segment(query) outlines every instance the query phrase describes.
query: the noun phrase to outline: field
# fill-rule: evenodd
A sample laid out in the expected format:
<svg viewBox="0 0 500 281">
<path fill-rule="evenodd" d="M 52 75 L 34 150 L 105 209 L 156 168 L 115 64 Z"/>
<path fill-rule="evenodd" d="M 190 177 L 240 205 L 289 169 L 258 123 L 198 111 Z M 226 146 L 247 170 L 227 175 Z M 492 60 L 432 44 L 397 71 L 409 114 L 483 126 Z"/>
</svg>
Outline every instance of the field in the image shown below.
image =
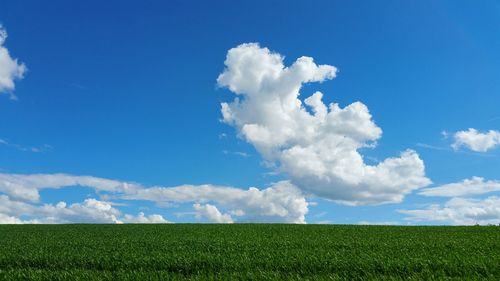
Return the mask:
<svg viewBox="0 0 500 281">
<path fill-rule="evenodd" d="M 246 224 L 226 225 L 173 224 L 169 225 L 0 225 L 0 280 L 90 280 L 168 280 L 185 279 L 208 280 L 212 279 L 263 280 L 299 279 L 320 280 L 476 280 L 483 279 L 500 280 L 500 227 L 408 227 L 386 226 L 304 225 Z"/>
</svg>

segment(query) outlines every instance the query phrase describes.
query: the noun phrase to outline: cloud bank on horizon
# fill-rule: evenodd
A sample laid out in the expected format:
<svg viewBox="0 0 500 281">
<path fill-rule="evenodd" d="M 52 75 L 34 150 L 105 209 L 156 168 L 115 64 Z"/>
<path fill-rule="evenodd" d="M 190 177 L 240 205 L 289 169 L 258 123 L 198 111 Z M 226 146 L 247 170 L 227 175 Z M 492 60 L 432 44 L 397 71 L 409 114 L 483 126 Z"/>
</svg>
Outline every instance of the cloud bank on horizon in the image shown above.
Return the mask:
<svg viewBox="0 0 500 281">
<path fill-rule="evenodd" d="M 408 221 L 421 222 L 430 222 L 451 223 L 455 225 L 473 225 L 478 224 L 482 225 L 493 224 L 500 224 L 500 197 L 496 196 L 490 196 L 485 199 L 454 197 L 442 205 L 438 204 L 429 204 L 425 209 L 403 210 L 399 210 L 399 212 L 409 216 L 405 219 Z"/>
<path fill-rule="evenodd" d="M 452 198 L 443 204 L 429 204 L 420 209 L 397 210 L 406 216 L 408 221 L 421 222 L 434 221 L 458 224 L 477 224 L 500 223 L 499 197 L 493 196 L 478 199 L 471 196 L 500 191 L 499 181 L 475 177 L 458 182 L 428 188 L 432 181 L 426 176 L 424 162 L 415 150 L 407 149 L 374 165 L 366 164 L 359 149 L 366 148 L 374 149 L 382 134 L 382 129 L 376 125 L 366 105 L 358 100 L 342 108 L 338 103 L 324 104 L 323 93 L 318 91 L 302 100 L 300 91 L 305 83 L 320 83 L 336 78 L 337 70 L 334 66 L 316 64 L 313 58 L 302 56 L 289 66 L 284 65 L 283 56 L 255 43 L 245 43 L 229 50 L 225 62 L 225 68 L 217 79 L 217 85 L 227 88 L 236 95 L 233 101 L 220 103 L 223 122 L 235 128 L 238 136 L 253 145 L 269 166 L 289 179 L 273 183 L 262 189 L 251 187 L 246 189 L 208 184 L 167 187 L 157 186 L 147 187 L 140 184 L 89 176 L 79 176 L 64 174 L 34 174 L 28 175 L 0 173 L 0 223 L 168 223 L 172 221 L 159 214 L 146 215 L 143 211 L 133 214 L 121 211 L 119 206 L 147 201 L 158 207 L 172 209 L 177 204 L 190 204 L 193 217 L 217 223 L 261 222 L 305 223 L 310 205 L 306 198 L 315 197 L 347 205 L 374 205 L 400 203 L 409 194 L 417 190 L 420 196 Z M 15 80 L 23 78 L 27 66 L 12 58 L 4 45 L 7 33 L 0 25 L 0 93 L 7 93 L 14 100 Z M 452 147 L 456 150 L 462 147 L 478 152 L 489 152 L 500 144 L 500 132 L 492 130 L 482 133 L 474 129 L 455 133 Z M 95 191 L 96 196 L 72 204 L 62 201 L 52 204 L 44 203 L 40 190 L 58 189 L 75 186 L 89 187 Z"/>
<path fill-rule="evenodd" d="M 115 223 L 131 222 L 136 223 L 148 223 L 169 222 L 157 213 L 146 217 L 143 212 L 136 215 L 122 214 L 109 199 L 116 200 L 130 204 L 139 200 L 152 202 L 161 207 L 171 208 L 174 203 L 193 203 L 196 218 L 206 218 L 212 222 L 222 223 L 239 222 L 270 222 L 305 223 L 305 216 L 308 211 L 308 204 L 306 200 L 298 189 L 286 181 L 277 182 L 262 190 L 252 187 L 247 190 L 233 187 L 209 185 L 185 185 L 173 187 L 145 187 L 139 184 L 88 176 L 75 176 L 64 174 L 34 174 L 30 175 L 8 174 L 0 174 L 0 192 L 5 194 L 0 196 L 0 223 L 67 223 L 82 222 Z M 44 204 L 40 202 L 40 190 L 47 189 L 58 189 L 73 186 L 91 187 L 102 199 L 88 198 L 83 202 L 69 205 L 63 201 L 53 204 Z M 223 214 L 219 211 L 221 207 L 228 212 Z M 20 217 L 31 217 L 27 220 L 21 220 Z"/>
<path fill-rule="evenodd" d="M 429 204 L 422 209 L 406 210 L 399 210 L 399 212 L 408 215 L 406 221 L 423 222 L 442 222 L 451 223 L 457 225 L 468 225 L 479 224 L 483 225 L 490 224 L 500 224 L 500 197 L 493 195 L 483 198 L 474 198 L 474 196 L 480 196 L 491 193 L 500 191 L 500 182 L 493 180 L 486 180 L 481 177 L 473 177 L 456 183 L 452 183 L 434 187 L 422 189 L 418 194 L 429 197 L 450 197 L 452 198 L 443 204 Z"/>
</svg>

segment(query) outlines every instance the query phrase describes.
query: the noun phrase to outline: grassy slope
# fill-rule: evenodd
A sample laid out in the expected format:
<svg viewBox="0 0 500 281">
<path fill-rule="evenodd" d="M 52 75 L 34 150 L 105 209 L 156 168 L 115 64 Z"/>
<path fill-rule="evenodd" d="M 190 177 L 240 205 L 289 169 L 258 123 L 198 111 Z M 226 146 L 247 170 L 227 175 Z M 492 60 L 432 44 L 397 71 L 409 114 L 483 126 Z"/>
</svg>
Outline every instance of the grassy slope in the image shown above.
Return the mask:
<svg viewBox="0 0 500 281">
<path fill-rule="evenodd" d="M 167 225 L 0 225 L 0 279 L 85 280 L 92 279 L 136 279 L 140 280 L 190 278 L 202 280 L 213 279 L 338 279 L 353 280 L 382 279 L 386 280 L 403 279 L 407 280 L 478 279 L 500 280 L 500 227 L 422 227 L 311 225 L 204 225 L 196 224 L 188 225 Z"/>
</svg>

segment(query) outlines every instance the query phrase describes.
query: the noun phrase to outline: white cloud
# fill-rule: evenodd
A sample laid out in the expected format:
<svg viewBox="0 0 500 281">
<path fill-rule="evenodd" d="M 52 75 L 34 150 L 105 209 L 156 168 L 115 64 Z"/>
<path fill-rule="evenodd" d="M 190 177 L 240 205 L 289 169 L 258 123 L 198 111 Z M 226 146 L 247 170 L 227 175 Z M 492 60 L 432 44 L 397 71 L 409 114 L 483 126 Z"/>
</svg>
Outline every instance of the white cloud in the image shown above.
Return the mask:
<svg viewBox="0 0 500 281">
<path fill-rule="evenodd" d="M 164 218 L 160 215 L 159 214 L 155 214 L 147 216 L 142 212 L 141 212 L 136 216 L 134 216 L 129 214 L 125 215 L 123 219 L 121 220 L 125 223 L 169 223 L 169 221 Z"/>
<path fill-rule="evenodd" d="M 0 213 L 0 224 L 21 224 L 25 223 L 21 220 L 17 218 L 12 216 L 8 216 L 4 214 Z"/>
<path fill-rule="evenodd" d="M 194 206 L 193 207 L 196 211 L 196 216 L 199 218 L 204 217 L 211 221 L 211 222 L 218 223 L 233 223 L 233 220 L 230 214 L 222 214 L 218 209 L 216 206 L 209 204 L 202 204 L 196 203 L 192 205 Z"/>
<path fill-rule="evenodd" d="M 401 202 L 405 195 L 418 188 L 430 184 L 430 180 L 425 177 L 424 164 L 415 151 L 409 150 L 402 152 L 399 157 L 389 158 L 374 166 L 365 164 L 362 156 L 357 150 L 366 147 L 374 147 L 383 131 L 374 123 L 367 107 L 362 102 L 355 102 L 343 108 L 336 104 L 325 105 L 322 100 L 323 94 L 318 91 L 302 102 L 299 98 L 301 88 L 304 83 L 325 81 L 336 77 L 337 68 L 327 65 L 316 65 L 311 57 L 301 57 L 288 67 L 283 66 L 283 56 L 252 43 L 241 45 L 228 51 L 225 63 L 226 68 L 217 80 L 219 85 L 228 88 L 237 95 L 233 102 L 220 104 L 224 122 L 237 128 L 238 135 L 253 145 L 259 151 L 266 161 L 277 164 L 279 170 L 289 175 L 292 183 L 307 192 L 342 203 L 351 205 L 393 203 Z"/>
<path fill-rule="evenodd" d="M 29 216 L 33 219 L 28 222 L 35 223 L 64 223 L 85 222 L 108 223 L 115 223 L 119 222 L 120 211 L 112 207 L 111 203 L 90 198 L 81 203 L 75 203 L 68 206 L 65 202 L 60 202 L 54 205 L 50 204 L 37 205 L 15 200 L 6 195 L 0 195 L 0 213 L 6 215 L 14 217 Z"/>
<path fill-rule="evenodd" d="M 478 194 L 482 194 L 496 191 L 500 191 L 500 182 L 491 180 L 487 181 L 486 182 L 484 178 L 475 176 L 469 179 L 465 179 L 460 182 L 447 184 L 440 186 L 430 188 L 422 189 L 419 193 L 420 195 L 431 196 L 456 197 Z"/>
<path fill-rule="evenodd" d="M 129 215 L 121 216 L 120 212 L 110 202 L 91 199 L 68 206 L 63 201 L 63 205 L 36 205 L 40 200 L 39 190 L 47 188 L 61 188 L 67 186 L 86 186 L 102 193 L 102 198 L 120 198 L 126 200 L 146 200 L 154 202 L 159 206 L 171 206 L 178 203 L 192 203 L 205 204 L 204 208 L 209 203 L 215 207 L 221 207 L 228 210 L 231 215 L 237 216 L 239 221 L 274 222 L 305 223 L 305 216 L 308 211 L 308 204 L 298 188 L 285 181 L 276 183 L 269 187 L 262 190 L 252 187 L 247 190 L 231 187 L 208 185 L 202 185 L 198 186 L 186 185 L 174 187 L 155 187 L 147 188 L 139 184 L 86 176 L 75 176 L 64 174 L 39 174 L 27 175 L 2 173 L 0 177 L 0 213 L 11 216 L 30 215 L 38 214 L 41 221 L 52 222 L 85 222 L 164 222 L 162 216 L 152 216 L 146 217 L 140 214 L 136 217 Z"/>
<path fill-rule="evenodd" d="M 486 152 L 500 145 L 500 131 L 491 130 L 483 133 L 473 128 L 470 128 L 466 131 L 459 131 L 454 134 L 454 139 L 455 141 L 452 145 L 453 149 L 457 150 L 462 146 L 466 147 L 471 150 L 477 152 Z"/>
<path fill-rule="evenodd" d="M 85 222 L 108 223 L 115 223 L 119 222 L 120 211 L 112 207 L 111 203 L 97 200 L 92 198 L 88 199 L 81 203 L 75 203 L 68 206 L 65 202 L 60 202 L 55 205 L 51 204 L 36 205 L 11 199 L 6 195 L 0 195 L 0 214 L 16 218 L 23 216 L 28 216 L 33 219 L 25 222 L 34 223 L 64 223 Z"/>
<path fill-rule="evenodd" d="M 469 179 L 465 179 L 459 182 L 446 184 L 440 186 L 422 189 L 418 194 L 426 196 L 454 197 L 442 205 L 436 204 L 429 205 L 425 208 L 410 210 L 397 210 L 401 213 L 408 215 L 406 220 L 413 221 L 450 223 L 458 225 L 489 224 L 500 224 L 500 198 L 496 196 L 491 196 L 484 199 L 480 199 L 464 198 L 464 197 L 500 191 L 500 181 L 486 180 L 484 178 L 475 176 Z"/>
<path fill-rule="evenodd" d="M 283 181 L 274 184 L 269 187 L 262 190 L 252 187 L 247 190 L 231 187 L 208 185 L 202 185 L 196 186 L 190 185 L 186 185 L 174 187 L 155 187 L 143 189 L 139 189 L 134 193 L 124 194 L 122 198 L 131 200 L 148 200 L 162 204 L 194 202 L 200 204 L 205 204 L 209 202 L 226 209 L 231 213 L 236 214 L 240 217 L 237 221 L 269 222 L 305 223 L 305 216 L 308 211 L 308 203 L 298 189 L 287 181 Z"/>
<path fill-rule="evenodd" d="M 490 224 L 500 224 L 500 197 L 492 196 L 482 200 L 459 198 L 454 198 L 445 203 L 444 206 L 436 205 L 431 205 L 424 209 L 406 210 L 399 210 L 399 212 L 408 215 L 407 220 L 414 221 L 431 221 L 456 224 L 457 225 L 470 225 L 479 224 L 483 225 Z"/>
<path fill-rule="evenodd" d="M 45 188 L 55 189 L 68 186 L 84 186 L 91 187 L 98 191 L 117 192 L 129 192 L 137 188 L 143 188 L 136 184 L 88 176 L 75 176 L 64 174 L 33 174 L 29 175 L 0 173 L 0 191 L 5 193 L 12 197 L 27 201 L 38 202 L 40 198 L 38 190 Z"/>
<path fill-rule="evenodd" d="M 48 204 L 38 205 L 14 200 L 5 195 L 0 195 L 0 224 L 5 223 L 62 223 L 156 223 L 164 223 L 169 222 L 160 215 L 156 214 L 145 216 L 142 212 L 135 216 L 128 214 L 123 215 L 120 211 L 113 207 L 113 203 L 105 201 L 101 201 L 93 198 L 89 198 L 80 203 L 74 203 L 69 205 L 65 202 L 60 202 L 56 204 Z M 30 217 L 30 220 L 21 220 L 20 216 L 25 216 Z"/>
<path fill-rule="evenodd" d="M 22 214 L 27 214 L 34 213 L 36 207 L 30 204 L 24 202 L 14 201 L 9 198 L 9 196 L 0 194 L 0 213 L 3 214 L 11 216 L 18 216 Z"/>
<path fill-rule="evenodd" d="M 0 213 L 0 224 L 29 224 L 40 223 L 36 220 L 23 220 L 15 216 L 11 216 L 4 214 Z"/>
<path fill-rule="evenodd" d="M 6 93 L 10 94 L 11 98 L 16 99 L 12 92 L 15 88 L 14 80 L 18 79 L 22 79 L 26 71 L 26 67 L 23 63 L 19 63 L 17 59 L 13 59 L 10 55 L 8 49 L 4 45 L 7 38 L 7 33 L 1 24 L 0 27 L 0 93 Z"/>
<path fill-rule="evenodd" d="M 42 215 L 41 221 L 44 223 L 83 223 L 87 222 L 100 223 L 120 223 L 119 217 L 120 215 L 120 211 L 112 206 L 111 202 L 100 201 L 93 198 L 83 200 L 85 201 L 81 203 L 75 203 L 68 206 L 65 202 L 60 202 L 56 205 L 46 204 L 41 207 L 37 208 L 38 213 Z"/>
</svg>

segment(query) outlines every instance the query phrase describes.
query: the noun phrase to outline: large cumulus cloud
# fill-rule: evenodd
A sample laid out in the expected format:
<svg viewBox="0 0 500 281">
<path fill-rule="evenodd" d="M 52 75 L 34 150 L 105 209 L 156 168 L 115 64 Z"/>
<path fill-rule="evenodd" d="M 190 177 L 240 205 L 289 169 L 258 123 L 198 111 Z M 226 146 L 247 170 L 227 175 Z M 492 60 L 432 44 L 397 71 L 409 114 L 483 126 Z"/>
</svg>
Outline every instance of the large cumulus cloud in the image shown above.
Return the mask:
<svg viewBox="0 0 500 281">
<path fill-rule="evenodd" d="M 282 56 L 254 43 L 240 45 L 228 51 L 225 63 L 226 68 L 218 77 L 217 82 L 219 86 L 226 87 L 237 96 L 232 102 L 220 104 L 224 122 L 235 127 L 240 137 L 252 144 L 261 154 L 265 160 L 277 164 L 279 170 L 289 175 L 292 183 L 307 192 L 342 203 L 351 205 L 393 203 L 401 202 L 405 195 L 418 188 L 430 184 L 430 180 L 425 176 L 424 164 L 415 151 L 409 150 L 403 151 L 399 156 L 388 158 L 376 165 L 367 165 L 358 149 L 365 147 L 374 147 L 377 140 L 382 136 L 382 131 L 374 122 L 367 106 L 360 102 L 355 102 L 343 108 L 335 103 L 327 105 L 322 101 L 323 93 L 317 92 L 302 101 L 299 97 L 301 87 L 306 83 L 321 82 L 335 78 L 338 69 L 329 65 L 317 65 L 311 57 L 300 57 L 291 66 L 285 67 Z"/>
</svg>

